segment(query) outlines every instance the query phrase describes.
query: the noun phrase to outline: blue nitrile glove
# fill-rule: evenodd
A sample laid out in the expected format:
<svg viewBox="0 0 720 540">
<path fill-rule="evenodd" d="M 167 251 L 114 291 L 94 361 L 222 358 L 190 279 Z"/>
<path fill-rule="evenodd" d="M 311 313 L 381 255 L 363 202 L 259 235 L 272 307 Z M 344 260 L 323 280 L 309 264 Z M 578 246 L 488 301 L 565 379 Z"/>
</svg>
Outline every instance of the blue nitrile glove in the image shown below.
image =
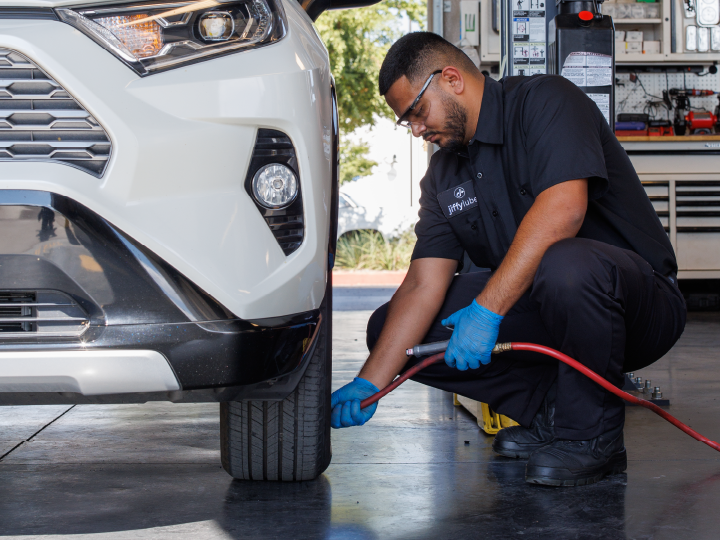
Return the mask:
<svg viewBox="0 0 720 540">
<path fill-rule="evenodd" d="M 331 426 L 335 429 L 352 426 L 360 426 L 367 422 L 373 415 L 377 407 L 377 402 L 364 409 L 360 409 L 360 402 L 364 399 L 380 391 L 375 385 L 368 381 L 357 376 L 353 381 L 344 386 L 332 393 L 331 400 Z"/>
<path fill-rule="evenodd" d="M 463 371 L 469 368 L 477 369 L 481 363 L 485 365 L 491 362 L 491 352 L 497 340 L 500 324 L 504 317 L 490 311 L 473 300 L 469 306 L 459 310 L 440 323 L 444 326 L 453 326 L 454 330 L 445 354 L 445 361 L 447 365 Z"/>
</svg>

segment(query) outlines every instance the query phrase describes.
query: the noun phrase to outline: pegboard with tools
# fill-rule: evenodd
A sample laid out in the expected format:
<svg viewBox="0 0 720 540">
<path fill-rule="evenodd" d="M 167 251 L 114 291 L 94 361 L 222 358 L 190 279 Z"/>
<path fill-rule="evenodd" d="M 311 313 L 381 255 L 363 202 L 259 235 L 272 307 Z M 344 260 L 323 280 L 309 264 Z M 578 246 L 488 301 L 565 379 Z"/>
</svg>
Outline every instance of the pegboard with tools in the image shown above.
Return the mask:
<svg viewBox="0 0 720 540">
<path fill-rule="evenodd" d="M 672 120 L 674 114 L 663 105 L 663 91 L 673 88 L 684 89 L 707 89 L 716 92 L 720 91 L 720 73 L 699 75 L 695 73 L 656 73 L 638 72 L 636 73 L 617 73 L 615 91 L 615 113 L 648 113 L 653 120 Z M 689 97 L 692 110 L 715 111 L 718 105 L 718 95 L 703 97 Z"/>
</svg>

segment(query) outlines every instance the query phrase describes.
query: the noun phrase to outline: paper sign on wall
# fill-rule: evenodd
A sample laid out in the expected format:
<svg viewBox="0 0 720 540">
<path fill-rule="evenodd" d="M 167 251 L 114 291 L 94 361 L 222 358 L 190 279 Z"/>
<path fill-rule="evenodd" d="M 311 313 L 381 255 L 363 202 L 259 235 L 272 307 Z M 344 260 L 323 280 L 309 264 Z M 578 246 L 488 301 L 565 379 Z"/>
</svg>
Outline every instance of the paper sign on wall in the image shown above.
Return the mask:
<svg viewBox="0 0 720 540">
<path fill-rule="evenodd" d="M 479 2 L 476 0 L 462 0 L 460 3 L 461 27 L 461 40 L 466 39 L 469 46 L 476 47 L 479 45 Z"/>
<path fill-rule="evenodd" d="M 609 125 L 610 123 L 610 95 L 606 94 L 588 93 L 587 96 L 594 101 L 602 113 Z"/>
<path fill-rule="evenodd" d="M 587 87 L 608 86 L 613 84 L 612 73 L 612 56 L 603 54 L 588 52 L 573 52 L 565 59 L 562 70 L 561 75 L 578 86 L 583 87 Z"/>
<path fill-rule="evenodd" d="M 546 5 L 538 0 L 516 0 L 517 8 L 513 10 L 512 29 L 513 36 L 512 57 L 513 75 L 530 75 L 546 73 L 546 23 L 544 10 L 534 9 Z"/>
</svg>

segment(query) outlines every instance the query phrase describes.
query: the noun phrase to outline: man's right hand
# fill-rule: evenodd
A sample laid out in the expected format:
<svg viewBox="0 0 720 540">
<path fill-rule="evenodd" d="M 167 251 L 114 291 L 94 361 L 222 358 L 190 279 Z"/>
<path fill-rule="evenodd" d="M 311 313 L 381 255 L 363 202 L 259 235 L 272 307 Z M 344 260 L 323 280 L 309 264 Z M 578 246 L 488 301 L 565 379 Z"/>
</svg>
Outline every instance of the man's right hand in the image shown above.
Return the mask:
<svg viewBox="0 0 720 540">
<path fill-rule="evenodd" d="M 380 391 L 374 384 L 360 377 L 356 377 L 353 381 L 344 386 L 332 393 L 331 400 L 331 426 L 336 429 L 345 427 L 356 426 L 360 426 L 367 422 L 373 415 L 377 407 L 377 402 L 364 409 L 360 409 L 360 401 Z"/>
<path fill-rule="evenodd" d="M 440 323 L 444 326 L 453 326 L 454 330 L 445 354 L 445 362 L 450 367 L 455 367 L 461 371 L 479 368 L 480 364 L 487 365 L 491 360 L 491 353 L 497 339 L 501 322 L 503 317 L 490 311 L 474 300 L 470 305 L 454 313 Z"/>
</svg>

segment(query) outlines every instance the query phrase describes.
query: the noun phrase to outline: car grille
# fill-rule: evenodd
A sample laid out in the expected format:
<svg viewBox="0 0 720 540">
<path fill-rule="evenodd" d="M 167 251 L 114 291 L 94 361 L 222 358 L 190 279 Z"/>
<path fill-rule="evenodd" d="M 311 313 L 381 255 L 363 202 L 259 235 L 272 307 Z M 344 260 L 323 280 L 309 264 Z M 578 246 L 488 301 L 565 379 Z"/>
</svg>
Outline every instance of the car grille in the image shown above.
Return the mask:
<svg viewBox="0 0 720 540">
<path fill-rule="evenodd" d="M 12 50 L 0 49 L 0 161 L 45 161 L 62 163 L 73 166 L 100 178 L 105 171 L 111 152 L 111 144 L 107 134 L 97 121 L 60 85 L 24 56 Z"/>
<path fill-rule="evenodd" d="M 89 320 L 84 310 L 70 297 L 62 293 L 51 291 L 0 291 L 0 339 L 13 338 L 40 337 L 74 337 L 83 333 L 87 328 Z"/>
</svg>

